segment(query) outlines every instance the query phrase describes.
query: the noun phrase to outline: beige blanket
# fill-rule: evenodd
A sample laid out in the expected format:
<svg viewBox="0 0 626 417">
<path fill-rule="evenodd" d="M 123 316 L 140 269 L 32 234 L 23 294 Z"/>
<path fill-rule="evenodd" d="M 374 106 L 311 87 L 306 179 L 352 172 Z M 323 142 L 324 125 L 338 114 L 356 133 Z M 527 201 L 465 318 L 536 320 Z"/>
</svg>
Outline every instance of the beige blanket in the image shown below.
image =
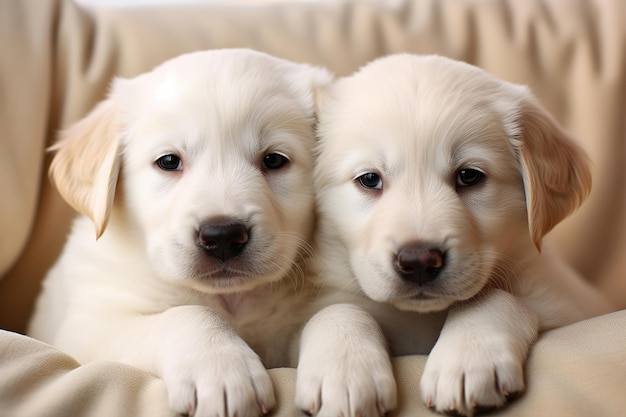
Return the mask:
<svg viewBox="0 0 626 417">
<path fill-rule="evenodd" d="M 50 185 L 45 174 L 50 159 L 44 150 L 54 141 L 58 130 L 83 116 L 105 93 L 113 75 L 133 76 L 170 57 L 193 50 L 228 47 L 250 47 L 296 61 L 325 65 L 341 76 L 374 58 L 392 52 L 437 53 L 477 64 L 503 79 L 528 84 L 554 116 L 581 140 L 594 162 L 594 190 L 588 203 L 551 236 L 568 260 L 613 299 L 617 308 L 626 308 L 626 93 L 626 3 L 622 0 L 496 0 L 492 1 L 424 0 L 285 2 L 244 2 L 187 6 L 81 10 L 70 0 L 1 0 L 0 5 L 0 312 L 0 348 L 0 416 L 169 416 L 163 382 L 149 374 L 118 363 L 96 363 L 80 366 L 69 356 L 14 332 L 23 332 L 42 277 L 60 251 L 73 214 Z M 544 334 L 531 353 L 527 373 L 528 392 L 497 415 L 518 416 L 626 416 L 626 309 Z M 396 358 L 395 366 L 400 385 L 400 405 L 395 415 L 413 417 L 432 414 L 419 401 L 419 381 L 425 357 Z M 293 416 L 294 369 L 272 370 L 279 397 L 277 416 Z"/>
<path fill-rule="evenodd" d="M 176 415 L 168 410 L 165 386 L 161 380 L 145 372 L 120 363 L 110 362 L 96 362 L 80 366 L 70 357 L 48 346 L 27 337 L 7 332 L 0 332 L 2 355 L 0 362 L 0 416 L 24 417 L 43 416 L 51 417 L 72 416 L 107 417 L 114 416 L 155 417 Z M 492 415 L 511 416 L 616 417 L 626 415 L 626 353 L 626 310 L 602 317 L 585 321 L 543 334 L 533 349 L 527 369 L 528 391 L 506 408 Z M 426 358 L 422 356 L 409 356 L 395 359 L 394 366 L 399 388 L 399 406 L 392 415 L 400 417 L 436 416 L 420 401 L 419 382 Z M 273 416 L 288 417 L 297 415 L 293 406 L 295 369 L 275 369 L 270 372 L 274 382 L 279 405 Z"/>
</svg>

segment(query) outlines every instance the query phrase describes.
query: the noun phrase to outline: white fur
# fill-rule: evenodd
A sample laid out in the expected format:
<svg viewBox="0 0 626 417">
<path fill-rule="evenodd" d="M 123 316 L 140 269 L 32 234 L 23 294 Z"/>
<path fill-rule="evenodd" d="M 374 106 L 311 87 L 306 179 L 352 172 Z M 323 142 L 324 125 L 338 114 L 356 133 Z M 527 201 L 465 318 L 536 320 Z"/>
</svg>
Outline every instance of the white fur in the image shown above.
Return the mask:
<svg viewBox="0 0 626 417">
<path fill-rule="evenodd" d="M 336 81 L 319 94 L 319 152 L 315 173 L 319 212 L 320 282 L 326 289 L 318 304 L 352 303 L 360 309 L 328 307 L 316 315 L 304 331 L 296 399 L 299 408 L 324 415 L 370 416 L 395 407 L 395 392 L 385 344 L 380 341 L 378 325 L 367 326 L 364 309 L 377 319 L 394 355 L 430 352 L 421 383 L 421 395 L 425 403 L 438 411 L 472 415 L 480 407 L 502 407 L 510 394 L 524 390 L 523 367 L 528 351 L 538 332 L 608 311 L 608 305 L 547 248 L 540 252 L 542 237 L 582 202 L 590 190 L 590 173 L 586 156 L 523 87 L 503 82 L 470 65 L 435 56 L 396 55 L 374 61 L 353 75 Z M 412 246 L 441 249 L 444 265 L 435 279 L 420 284 L 404 278 L 396 269 L 400 249 Z M 466 187 L 457 184 L 457 176 L 462 169 L 476 169 L 485 174 L 478 184 Z M 376 173 L 382 180 L 382 189 L 364 187 L 358 180 L 365 173 Z M 311 365 L 309 357 L 324 358 L 323 367 Z M 352 321 L 362 324 L 338 329 L 334 324 Z M 360 372 L 372 371 L 372 378 L 352 378 Z"/>
<path fill-rule="evenodd" d="M 205 416 L 255 416 L 269 411 L 275 404 L 273 388 L 265 367 L 286 366 L 291 335 L 307 314 L 304 308 L 311 293 L 302 278 L 313 224 L 313 195 L 311 173 L 313 165 L 314 87 L 330 82 L 330 74 L 322 69 L 300 65 L 249 50 L 219 50 L 187 54 L 168 61 L 152 71 L 129 80 L 116 79 L 109 98 L 64 134 L 51 168 L 51 176 L 65 199 L 84 215 L 76 220 L 62 255 L 47 277 L 28 333 L 67 351 L 82 362 L 104 359 L 123 361 L 161 375 L 167 385 L 171 407 L 177 412 Z M 198 245 L 200 224 L 217 221 L 240 222 L 250 230 L 243 252 L 225 261 L 209 255 Z M 182 170 L 162 170 L 155 162 L 164 155 L 176 155 L 182 159 Z M 264 156 L 275 153 L 288 157 L 287 165 L 273 170 L 263 165 Z M 97 241 L 89 217 L 96 226 Z"/>
</svg>

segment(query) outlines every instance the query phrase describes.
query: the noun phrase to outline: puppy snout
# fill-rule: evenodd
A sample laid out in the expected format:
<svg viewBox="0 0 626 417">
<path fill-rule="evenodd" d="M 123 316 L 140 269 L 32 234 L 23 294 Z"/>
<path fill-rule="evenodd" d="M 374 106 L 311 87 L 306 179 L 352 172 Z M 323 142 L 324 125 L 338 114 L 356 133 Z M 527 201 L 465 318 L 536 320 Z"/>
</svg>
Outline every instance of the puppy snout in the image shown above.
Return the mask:
<svg viewBox="0 0 626 417">
<path fill-rule="evenodd" d="M 445 260 L 445 255 L 440 249 L 432 247 L 426 247 L 422 245 L 403 246 L 398 252 L 395 261 L 395 268 L 401 278 L 421 285 L 436 279 L 444 266 Z"/>
<path fill-rule="evenodd" d="M 249 240 L 249 230 L 243 223 L 235 222 L 220 221 L 218 222 L 208 222 L 201 225 L 198 231 L 198 244 L 204 251 L 209 256 L 225 261 L 240 254 Z"/>
</svg>

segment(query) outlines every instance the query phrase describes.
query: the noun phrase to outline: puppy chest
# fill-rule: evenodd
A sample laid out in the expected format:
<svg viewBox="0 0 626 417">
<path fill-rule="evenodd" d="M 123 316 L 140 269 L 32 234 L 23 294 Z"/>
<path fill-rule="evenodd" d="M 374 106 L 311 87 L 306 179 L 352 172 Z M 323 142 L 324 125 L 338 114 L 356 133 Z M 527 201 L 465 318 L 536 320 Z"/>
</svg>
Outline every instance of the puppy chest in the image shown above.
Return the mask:
<svg viewBox="0 0 626 417">
<path fill-rule="evenodd" d="M 291 305 L 287 300 L 236 294 L 218 295 L 220 311 L 232 325 L 240 336 L 261 358 L 266 366 L 270 367 L 283 366 L 287 365 L 289 346 L 290 342 L 294 336 L 296 330 L 303 320 L 296 305 Z"/>
</svg>

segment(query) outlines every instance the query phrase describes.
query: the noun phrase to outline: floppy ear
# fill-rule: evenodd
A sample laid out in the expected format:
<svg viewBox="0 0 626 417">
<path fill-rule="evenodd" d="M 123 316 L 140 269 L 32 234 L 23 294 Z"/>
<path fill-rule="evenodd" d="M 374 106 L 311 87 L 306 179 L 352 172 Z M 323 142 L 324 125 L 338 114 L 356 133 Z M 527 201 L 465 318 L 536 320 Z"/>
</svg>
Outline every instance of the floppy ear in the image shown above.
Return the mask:
<svg viewBox="0 0 626 417">
<path fill-rule="evenodd" d="M 330 88 L 330 84 L 320 85 L 315 87 L 314 92 L 315 114 L 319 119 L 319 115 L 326 109 L 327 103 L 330 98 L 331 93 Z"/>
<path fill-rule="evenodd" d="M 304 108 L 311 112 L 311 116 L 317 117 L 317 102 L 318 90 L 331 83 L 334 77 L 332 73 L 324 67 L 314 66 L 306 64 L 292 64 L 292 69 L 290 75 L 294 81 L 290 84 L 295 92 L 297 97 L 301 102 Z"/>
<path fill-rule="evenodd" d="M 114 105 L 110 98 L 101 103 L 87 116 L 62 133 L 60 141 L 50 149 L 57 152 L 50 166 L 50 175 L 52 180 L 65 200 L 77 211 L 89 217 L 94 223 L 96 230 L 96 239 L 101 236 L 106 227 L 114 196 L 120 165 L 119 141 L 120 131 L 115 115 Z"/>
<path fill-rule="evenodd" d="M 525 97 L 522 101 L 520 120 L 519 152 L 525 191 L 530 235 L 537 249 L 541 250 L 541 240 L 553 227 L 579 207 L 591 192 L 591 175 L 589 159 L 583 149 L 577 145 L 566 131 L 562 129 L 545 109 L 531 97 Z"/>
</svg>

